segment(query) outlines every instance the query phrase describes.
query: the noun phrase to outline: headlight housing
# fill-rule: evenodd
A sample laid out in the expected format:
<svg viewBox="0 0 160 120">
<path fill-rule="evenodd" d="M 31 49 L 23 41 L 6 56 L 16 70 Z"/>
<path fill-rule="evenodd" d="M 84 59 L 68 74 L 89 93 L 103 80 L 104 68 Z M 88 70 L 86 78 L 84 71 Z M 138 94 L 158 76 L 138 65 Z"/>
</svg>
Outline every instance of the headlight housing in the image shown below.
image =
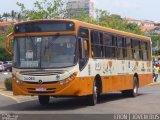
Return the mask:
<svg viewBox="0 0 160 120">
<path fill-rule="evenodd" d="M 74 80 L 77 74 L 77 72 L 74 73 L 64 80 L 62 80 L 60 81 L 60 85 L 63 85 L 68 83 Z"/>
</svg>

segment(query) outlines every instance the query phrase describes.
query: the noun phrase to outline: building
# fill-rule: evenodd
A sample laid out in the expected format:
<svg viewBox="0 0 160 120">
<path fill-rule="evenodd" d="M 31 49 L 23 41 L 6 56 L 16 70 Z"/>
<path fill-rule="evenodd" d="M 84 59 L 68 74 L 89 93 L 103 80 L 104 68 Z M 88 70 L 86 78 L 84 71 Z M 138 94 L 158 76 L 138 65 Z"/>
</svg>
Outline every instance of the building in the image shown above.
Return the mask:
<svg viewBox="0 0 160 120">
<path fill-rule="evenodd" d="M 79 15 L 83 12 L 81 11 L 85 11 L 88 16 L 90 17 L 94 17 L 95 12 L 95 8 L 94 3 L 92 0 L 69 0 L 67 4 L 67 9 L 69 9 L 69 12 L 67 16 L 69 18 L 72 16 L 77 15 Z"/>
<path fill-rule="evenodd" d="M 135 23 L 140 26 L 142 31 L 150 31 L 155 29 L 156 27 L 157 29 L 157 23 L 152 21 L 144 20 L 138 20 L 130 18 L 127 19 L 129 23 Z"/>
</svg>

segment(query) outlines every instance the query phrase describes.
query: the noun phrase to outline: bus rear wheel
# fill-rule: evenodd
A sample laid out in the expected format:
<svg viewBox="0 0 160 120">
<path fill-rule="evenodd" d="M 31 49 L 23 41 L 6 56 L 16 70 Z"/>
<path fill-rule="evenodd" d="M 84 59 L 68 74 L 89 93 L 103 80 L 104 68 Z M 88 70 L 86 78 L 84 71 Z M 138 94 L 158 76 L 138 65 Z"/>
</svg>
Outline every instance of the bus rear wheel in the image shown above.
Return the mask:
<svg viewBox="0 0 160 120">
<path fill-rule="evenodd" d="M 39 100 L 39 102 L 41 105 L 45 105 L 49 104 L 49 102 L 50 96 L 38 96 Z"/>
<path fill-rule="evenodd" d="M 138 81 L 137 77 L 134 76 L 133 81 L 133 89 L 129 90 L 126 90 L 122 91 L 122 95 L 132 97 L 136 97 L 138 94 Z"/>
<path fill-rule="evenodd" d="M 96 83 L 96 81 L 94 81 L 93 86 L 93 91 L 92 95 L 91 95 L 87 97 L 89 105 L 94 106 L 97 104 L 98 92 L 98 87 Z"/>
</svg>

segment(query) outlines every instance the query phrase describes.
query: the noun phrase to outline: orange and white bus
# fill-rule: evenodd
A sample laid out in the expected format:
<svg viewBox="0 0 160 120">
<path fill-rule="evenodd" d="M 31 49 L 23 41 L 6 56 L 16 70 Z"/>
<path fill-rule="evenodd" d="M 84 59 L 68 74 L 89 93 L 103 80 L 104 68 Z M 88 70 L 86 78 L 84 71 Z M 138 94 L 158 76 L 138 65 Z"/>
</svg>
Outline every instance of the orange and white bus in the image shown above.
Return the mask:
<svg viewBox="0 0 160 120">
<path fill-rule="evenodd" d="M 152 73 L 151 50 L 151 39 L 148 37 L 138 35 L 130 33 L 103 27 L 75 20 L 56 19 L 58 20 L 37 20 L 17 23 L 14 27 L 14 32 L 7 36 L 6 45 L 7 51 L 11 54 L 13 54 L 13 91 L 14 95 L 25 95 L 38 96 L 41 105 L 48 104 L 50 97 L 86 96 L 87 100 L 91 105 L 95 105 L 97 102 L 97 97 L 102 94 L 115 91 L 121 91 L 122 94 L 135 97 L 138 93 L 138 88 L 146 85 L 152 82 Z M 11 51 L 11 42 L 13 42 L 13 51 Z M 12 37 L 13 41 L 10 41 Z"/>
</svg>

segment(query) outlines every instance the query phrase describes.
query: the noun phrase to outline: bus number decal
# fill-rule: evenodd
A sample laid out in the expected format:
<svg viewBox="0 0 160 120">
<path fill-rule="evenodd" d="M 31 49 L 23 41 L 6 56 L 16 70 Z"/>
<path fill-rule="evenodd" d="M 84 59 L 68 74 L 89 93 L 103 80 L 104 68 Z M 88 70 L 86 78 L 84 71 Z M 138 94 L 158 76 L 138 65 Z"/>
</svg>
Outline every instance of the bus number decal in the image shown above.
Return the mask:
<svg viewBox="0 0 160 120">
<path fill-rule="evenodd" d="M 24 80 L 31 80 L 29 81 L 34 80 L 35 80 L 35 77 L 24 77 Z"/>
<path fill-rule="evenodd" d="M 95 69 L 97 70 L 101 70 L 101 63 L 95 63 Z"/>
</svg>

